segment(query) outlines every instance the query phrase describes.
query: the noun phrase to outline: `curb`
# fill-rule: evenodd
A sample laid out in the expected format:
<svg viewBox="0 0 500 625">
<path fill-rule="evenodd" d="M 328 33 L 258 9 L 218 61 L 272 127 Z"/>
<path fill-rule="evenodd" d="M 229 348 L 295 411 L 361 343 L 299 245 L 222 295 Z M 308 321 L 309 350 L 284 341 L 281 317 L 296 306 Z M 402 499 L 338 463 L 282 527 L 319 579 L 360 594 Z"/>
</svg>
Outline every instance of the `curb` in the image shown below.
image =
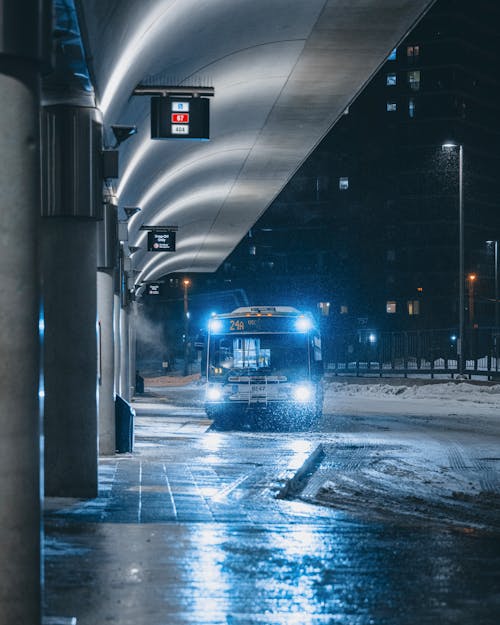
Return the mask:
<svg viewBox="0 0 500 625">
<path fill-rule="evenodd" d="M 284 499 L 293 497 L 301 488 L 304 480 L 310 476 L 324 458 L 325 454 L 322 443 L 321 445 L 320 443 L 291 478 L 286 479 L 285 484 L 281 487 L 276 496 L 277 499 Z"/>
</svg>

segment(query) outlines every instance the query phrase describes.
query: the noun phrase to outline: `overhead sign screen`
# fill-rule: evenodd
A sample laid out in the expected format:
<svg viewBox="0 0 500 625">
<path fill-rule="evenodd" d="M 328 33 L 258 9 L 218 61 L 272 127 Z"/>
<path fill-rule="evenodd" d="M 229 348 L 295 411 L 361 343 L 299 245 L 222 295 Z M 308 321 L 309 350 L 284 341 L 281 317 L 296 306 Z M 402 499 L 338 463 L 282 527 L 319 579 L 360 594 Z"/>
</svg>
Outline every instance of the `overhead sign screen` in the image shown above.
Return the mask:
<svg viewBox="0 0 500 625">
<path fill-rule="evenodd" d="M 253 333 L 251 332 L 262 333 L 296 333 L 299 331 L 297 327 L 297 318 L 285 318 L 277 316 L 263 316 L 261 317 L 249 317 L 227 318 L 217 319 L 217 325 L 216 329 L 212 329 L 212 334 Z"/>
<path fill-rule="evenodd" d="M 188 139 L 209 140 L 209 98 L 195 97 L 167 96 L 153 96 L 151 100 L 151 139 Z"/>
<path fill-rule="evenodd" d="M 149 283 L 147 289 L 148 287 L 148 295 L 150 295 L 155 296 L 160 295 L 160 284 L 158 283 Z"/>
<path fill-rule="evenodd" d="M 176 243 L 175 235 L 176 235 L 175 231 L 169 230 L 164 231 L 154 231 L 148 232 L 148 251 L 165 252 L 175 252 L 175 241 Z"/>
</svg>

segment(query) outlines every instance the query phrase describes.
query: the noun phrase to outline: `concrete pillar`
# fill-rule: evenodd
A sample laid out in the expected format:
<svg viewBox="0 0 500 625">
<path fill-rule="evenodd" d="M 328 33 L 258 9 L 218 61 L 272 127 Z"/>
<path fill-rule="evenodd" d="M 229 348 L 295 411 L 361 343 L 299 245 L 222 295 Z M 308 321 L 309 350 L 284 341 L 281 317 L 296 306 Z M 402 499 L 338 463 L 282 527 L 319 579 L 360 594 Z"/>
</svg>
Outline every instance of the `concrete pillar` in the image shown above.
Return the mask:
<svg viewBox="0 0 500 625">
<path fill-rule="evenodd" d="M 41 535 L 40 410 L 38 394 L 40 376 L 38 322 L 40 303 L 39 299 L 37 246 L 39 222 L 40 173 L 39 162 L 39 67 L 50 32 L 43 30 L 43 21 L 49 14 L 50 7 L 41 0 L 29 0 L 21 5 L 11 0 L 0 2 L 0 282 L 2 289 L 0 302 L 0 473 L 0 624 L 22 623 L 39 624 L 41 619 L 41 568 L 40 549 Z"/>
<path fill-rule="evenodd" d="M 132 398 L 135 392 L 136 370 L 136 335 L 137 313 L 137 305 L 135 301 L 130 303 L 129 320 L 129 361 L 130 359 L 129 371 L 130 379 L 129 383 L 131 396 Z"/>
<path fill-rule="evenodd" d="M 120 396 L 127 401 L 130 401 L 131 397 L 130 390 L 130 345 L 129 306 L 120 309 L 120 383 Z"/>
<path fill-rule="evenodd" d="M 114 385 L 115 393 L 121 395 L 120 378 L 121 380 L 121 335 L 120 326 L 121 310 L 120 295 L 115 292 L 114 297 L 113 315 L 114 315 L 113 325 L 114 331 Z"/>
<path fill-rule="evenodd" d="M 45 494 L 51 496 L 76 497 L 95 497 L 97 493 L 98 446 L 97 421 L 97 280 L 98 252 L 97 223 L 103 216 L 101 164 L 102 130 L 99 112 L 91 106 L 78 106 L 60 103 L 44 107 L 42 117 L 42 212 L 41 249 L 42 285 L 45 310 L 45 343 L 44 347 L 45 395 L 44 429 L 45 435 Z"/>
<path fill-rule="evenodd" d="M 38 325 L 39 303 L 37 257 L 40 182 L 38 138 L 38 78 L 35 63 L 15 59 L 15 50 L 4 50 L 9 42 L 3 35 L 16 11 L 12 2 L 9 16 L 4 5 L 0 6 L 0 114 L 0 280 L 2 291 L 0 299 L 0 470 L 0 624 L 26 623 L 32 625 L 39 623 L 41 618 L 40 557 L 41 518 L 40 511 L 40 416 L 38 395 L 39 379 L 39 348 Z M 11 27 L 10 36 L 16 34 Z"/>
<path fill-rule="evenodd" d="M 63 217 L 52 217 L 43 220 L 41 240 L 44 302 L 45 308 L 45 347 L 44 351 L 45 395 L 44 427 L 45 435 L 45 493 L 50 496 L 83 497 L 95 497 L 97 493 L 98 444 L 97 439 L 97 293 L 96 283 L 97 243 L 96 221 Z"/>
<path fill-rule="evenodd" d="M 39 425 L 38 382 L 39 353 L 37 332 L 39 308 L 36 267 L 39 181 L 36 114 L 37 109 L 36 92 L 24 83 L 12 77 L 0 74 L 0 278 L 3 294 L 0 304 L 0 456 L 0 623 L 39 623 L 40 597 L 39 587 L 40 565 L 39 555 L 40 541 Z"/>
<path fill-rule="evenodd" d="M 99 361 L 98 365 L 99 377 L 99 454 L 104 455 L 114 454 L 116 448 L 115 441 L 114 379 L 114 331 L 113 327 L 114 315 L 113 311 L 114 301 L 114 277 L 112 271 L 98 270 L 97 275 L 97 293 L 99 328 Z"/>
</svg>

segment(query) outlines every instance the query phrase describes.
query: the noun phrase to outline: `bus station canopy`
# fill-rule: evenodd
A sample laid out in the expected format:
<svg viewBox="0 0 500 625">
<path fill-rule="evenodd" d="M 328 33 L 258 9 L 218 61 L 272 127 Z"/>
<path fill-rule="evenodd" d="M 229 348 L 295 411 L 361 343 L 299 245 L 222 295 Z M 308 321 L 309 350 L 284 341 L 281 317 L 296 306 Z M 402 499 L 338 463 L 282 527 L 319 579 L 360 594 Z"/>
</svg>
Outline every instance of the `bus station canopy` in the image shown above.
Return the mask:
<svg viewBox="0 0 500 625">
<path fill-rule="evenodd" d="M 137 126 L 138 133 L 120 146 L 120 175 L 115 190 L 121 218 L 125 207 L 138 207 L 142 210 L 128 219 L 129 247 L 138 247 L 133 256 L 137 282 L 150 281 L 173 272 L 214 272 L 249 230 L 385 60 L 398 43 L 431 5 L 433 0 L 189 0 L 78 0 L 79 21 L 97 103 L 103 114 L 107 143 L 113 146 L 112 125 Z M 137 86 L 191 86 L 214 87 L 214 96 L 210 98 L 210 140 L 151 139 L 150 96 L 134 95 Z M 143 226 L 176 226 L 176 252 L 147 251 L 147 232 Z"/>
</svg>

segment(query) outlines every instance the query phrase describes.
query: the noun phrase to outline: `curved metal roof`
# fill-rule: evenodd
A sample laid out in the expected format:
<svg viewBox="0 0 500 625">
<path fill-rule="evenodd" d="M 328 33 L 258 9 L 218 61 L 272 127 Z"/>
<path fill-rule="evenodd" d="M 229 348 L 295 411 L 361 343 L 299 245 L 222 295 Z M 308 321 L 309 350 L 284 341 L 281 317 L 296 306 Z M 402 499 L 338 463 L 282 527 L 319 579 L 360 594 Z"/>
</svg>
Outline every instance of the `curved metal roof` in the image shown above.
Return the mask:
<svg viewBox="0 0 500 625">
<path fill-rule="evenodd" d="M 110 144 L 109 126 L 113 124 L 137 125 L 138 134 L 120 146 L 120 176 L 116 192 L 120 208 L 139 205 L 142 210 L 129 220 L 129 245 L 141 248 L 132 256 L 138 282 L 152 280 L 176 271 L 205 272 L 215 271 L 268 206 L 401 39 L 434 0 L 213 0 L 79 0 L 78 9 L 98 107 L 102 110 Z M 202 84 L 215 87 L 215 97 L 211 99 L 211 141 L 150 140 L 150 98 L 133 96 L 134 87 L 146 81 L 182 85 Z M 144 225 L 178 225 L 176 253 L 147 252 Z"/>
</svg>

